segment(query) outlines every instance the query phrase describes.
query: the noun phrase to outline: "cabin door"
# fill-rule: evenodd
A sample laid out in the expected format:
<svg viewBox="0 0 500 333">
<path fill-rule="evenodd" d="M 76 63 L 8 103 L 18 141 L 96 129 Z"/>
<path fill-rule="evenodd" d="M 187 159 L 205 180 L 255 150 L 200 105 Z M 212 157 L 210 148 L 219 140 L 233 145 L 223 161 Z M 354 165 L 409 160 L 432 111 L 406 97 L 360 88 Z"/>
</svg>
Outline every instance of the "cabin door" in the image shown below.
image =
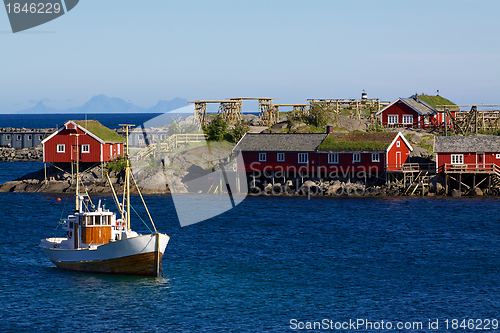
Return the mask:
<svg viewBox="0 0 500 333">
<path fill-rule="evenodd" d="M 485 154 L 483 153 L 477 153 L 476 156 L 476 163 L 478 168 L 483 168 L 484 170 L 485 164 Z"/>
<path fill-rule="evenodd" d="M 76 161 L 77 160 L 78 148 L 76 145 L 72 145 L 71 154 L 71 159 L 72 161 Z"/>
<path fill-rule="evenodd" d="M 401 166 L 401 152 L 396 152 L 396 160 L 397 168 L 400 168 Z"/>
</svg>

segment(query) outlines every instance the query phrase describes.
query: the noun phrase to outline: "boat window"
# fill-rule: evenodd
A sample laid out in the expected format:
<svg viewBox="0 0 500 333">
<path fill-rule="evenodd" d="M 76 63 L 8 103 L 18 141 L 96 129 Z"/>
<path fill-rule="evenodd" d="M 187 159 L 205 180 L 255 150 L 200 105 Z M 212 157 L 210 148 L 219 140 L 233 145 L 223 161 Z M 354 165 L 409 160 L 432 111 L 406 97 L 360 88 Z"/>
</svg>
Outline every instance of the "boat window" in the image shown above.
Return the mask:
<svg viewBox="0 0 500 333">
<path fill-rule="evenodd" d="M 101 223 L 100 216 L 94 216 L 95 221 L 95 225 L 101 225 Z"/>
<path fill-rule="evenodd" d="M 72 229 L 73 229 L 74 225 L 73 227 L 73 222 L 70 222 L 69 224 L 69 228 Z"/>
<path fill-rule="evenodd" d="M 106 217 L 107 225 L 111 225 L 111 216 L 109 215 L 107 216 Z"/>
<path fill-rule="evenodd" d="M 87 223 L 87 225 L 93 225 L 94 223 L 93 224 L 93 220 L 92 216 L 88 216 L 86 217 Z"/>
</svg>

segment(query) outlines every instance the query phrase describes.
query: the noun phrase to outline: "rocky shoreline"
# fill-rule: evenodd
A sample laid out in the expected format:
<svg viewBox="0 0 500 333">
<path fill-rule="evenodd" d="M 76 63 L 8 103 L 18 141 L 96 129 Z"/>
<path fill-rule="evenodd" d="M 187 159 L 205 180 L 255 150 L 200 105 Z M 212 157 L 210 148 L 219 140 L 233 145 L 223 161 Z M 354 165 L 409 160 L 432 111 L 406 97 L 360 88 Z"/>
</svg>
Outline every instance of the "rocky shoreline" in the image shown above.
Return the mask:
<svg viewBox="0 0 500 333">
<path fill-rule="evenodd" d="M 28 174 L 15 180 L 0 184 L 0 192 L 29 193 L 37 192 L 48 193 L 74 193 L 76 187 L 70 170 L 61 170 L 54 168 L 47 168 L 47 181 L 45 181 L 45 173 L 43 169 Z M 110 185 L 106 177 L 107 170 L 101 170 L 101 166 L 95 166 L 86 172 L 81 174 L 81 191 L 96 194 L 111 194 L 112 192 Z M 111 171 L 110 176 L 111 184 L 116 192 L 122 192 L 124 187 L 124 181 L 123 172 L 117 174 Z M 141 193 L 148 194 L 170 194 L 170 189 L 166 186 L 159 186 L 154 189 L 145 189 L 141 188 Z M 137 188 L 131 188 L 131 193 L 137 193 Z"/>
<path fill-rule="evenodd" d="M 0 150 L 0 161 L 6 162 L 29 161 L 43 161 L 43 152 L 42 147 L 24 148 L 20 149 L 10 148 L 6 148 L 2 147 Z"/>
<path fill-rule="evenodd" d="M 365 185 L 361 182 L 352 182 L 336 180 L 327 181 L 307 180 L 303 183 L 290 180 L 284 184 L 278 183 L 261 186 L 248 186 L 248 195 L 255 196 L 278 196 L 297 197 L 301 196 L 314 197 L 387 197 L 410 196 L 433 197 L 446 197 L 442 183 L 437 179 L 422 191 L 420 187 L 416 192 L 408 191 L 398 186 L 381 184 L 375 185 Z M 57 174 L 52 174 L 45 183 L 43 169 L 15 180 L 0 185 L 0 192 L 25 193 L 41 192 L 46 193 L 70 193 L 75 191 L 75 186 L 70 174 L 61 172 Z M 82 192 L 86 191 L 90 194 L 111 194 L 112 192 L 107 179 L 100 176 L 101 172 L 100 167 L 96 167 L 92 171 L 82 176 Z M 460 197 L 464 196 L 471 197 L 495 197 L 500 196 L 500 188 L 493 188 L 491 193 L 485 193 L 479 187 L 474 190 L 468 192 L 461 192 L 456 189 L 451 190 L 447 197 Z M 168 185 L 157 184 L 154 188 L 150 186 L 140 188 L 142 194 L 171 194 Z M 110 178 L 112 185 L 117 192 L 123 191 L 124 183 L 123 176 L 119 174 L 113 174 Z M 136 188 L 131 188 L 131 193 L 137 193 Z"/>
<path fill-rule="evenodd" d="M 423 191 L 421 185 L 416 191 L 408 190 L 398 186 L 381 184 L 366 185 L 359 181 L 355 182 L 336 180 L 323 181 L 321 180 L 307 180 L 302 184 L 298 181 L 289 180 L 284 184 L 279 183 L 271 184 L 269 183 L 262 186 L 249 186 L 249 195 L 258 196 L 308 196 L 337 197 L 386 197 L 409 196 L 434 197 L 482 197 L 480 196 L 495 197 L 500 196 L 500 188 L 496 187 L 491 189 L 491 193 L 487 193 L 478 187 L 473 190 L 462 192 L 456 189 L 451 190 L 447 196 L 445 193 L 444 180 L 442 176 L 436 175 L 428 186 L 427 185 Z"/>
</svg>

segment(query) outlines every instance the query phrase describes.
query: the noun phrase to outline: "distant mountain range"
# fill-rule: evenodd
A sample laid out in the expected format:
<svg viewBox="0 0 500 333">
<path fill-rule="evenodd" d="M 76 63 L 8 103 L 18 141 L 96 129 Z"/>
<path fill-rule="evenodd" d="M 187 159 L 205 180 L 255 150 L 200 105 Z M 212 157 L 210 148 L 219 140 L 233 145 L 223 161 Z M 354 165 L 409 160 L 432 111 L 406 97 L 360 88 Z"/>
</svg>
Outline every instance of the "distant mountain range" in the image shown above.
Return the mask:
<svg viewBox="0 0 500 333">
<path fill-rule="evenodd" d="M 86 103 L 79 107 L 64 109 L 58 109 L 46 106 L 42 101 L 38 102 L 34 107 L 15 112 L 18 114 L 42 114 L 65 113 L 77 113 L 81 114 L 104 113 L 163 113 L 187 106 L 188 104 L 186 99 L 180 98 L 177 97 L 169 101 L 160 101 L 154 106 L 148 109 L 139 107 L 131 103 L 119 98 L 111 97 L 102 94 L 93 97 Z"/>
</svg>

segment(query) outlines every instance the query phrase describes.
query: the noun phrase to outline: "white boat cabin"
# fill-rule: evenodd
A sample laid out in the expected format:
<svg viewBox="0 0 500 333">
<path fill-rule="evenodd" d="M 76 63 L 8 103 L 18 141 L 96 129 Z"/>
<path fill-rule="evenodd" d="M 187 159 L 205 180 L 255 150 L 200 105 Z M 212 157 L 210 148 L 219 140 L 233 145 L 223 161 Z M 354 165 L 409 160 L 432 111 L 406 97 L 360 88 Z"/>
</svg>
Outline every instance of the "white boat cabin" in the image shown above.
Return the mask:
<svg viewBox="0 0 500 333">
<path fill-rule="evenodd" d="M 86 248 L 91 249 L 103 244 L 127 238 L 126 223 L 121 219 L 116 219 L 116 214 L 108 209 L 103 209 L 99 203 L 96 210 L 90 211 L 88 203 L 84 202 L 84 196 L 79 196 L 79 212 L 68 216 L 63 227 L 67 234 L 67 241 L 64 247 L 70 249 Z"/>
</svg>

